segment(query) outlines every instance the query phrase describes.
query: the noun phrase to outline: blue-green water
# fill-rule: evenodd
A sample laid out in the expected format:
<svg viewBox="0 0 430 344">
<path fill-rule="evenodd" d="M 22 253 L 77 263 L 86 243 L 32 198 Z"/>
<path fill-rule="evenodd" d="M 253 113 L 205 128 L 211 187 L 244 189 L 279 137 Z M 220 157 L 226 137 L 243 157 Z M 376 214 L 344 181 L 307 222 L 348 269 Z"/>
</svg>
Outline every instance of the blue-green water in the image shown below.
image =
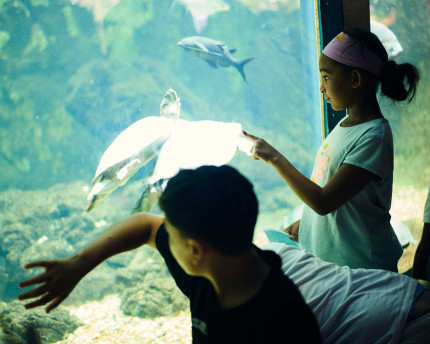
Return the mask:
<svg viewBox="0 0 430 344">
<path fill-rule="evenodd" d="M 83 217 L 88 190 L 103 152 L 124 129 L 145 116 L 159 116 L 159 105 L 167 89 L 173 88 L 182 100 L 181 118 L 192 121 L 211 120 L 240 123 L 248 132 L 265 138 L 283 153 L 306 175 L 310 174 L 315 154 L 321 140 L 321 116 L 318 92 L 318 78 L 313 1 L 298 0 L 272 1 L 199 1 L 208 6 L 199 11 L 207 12 L 216 4 L 230 6 L 209 15 L 205 24 L 194 24 L 190 1 L 146 0 L 82 0 L 78 1 L 30 0 L 0 0 L 0 280 L 0 300 L 10 303 L 19 294 L 17 283 L 30 275 L 21 267 L 30 260 L 64 256 L 75 252 L 114 221 L 129 214 L 142 189 L 141 180 L 146 173 L 143 168 L 124 186 L 116 190 L 91 213 Z M 427 6 L 417 0 L 417 6 L 407 7 L 400 1 L 388 1 L 390 8 L 397 9 L 397 20 L 393 25 L 404 50 L 399 58 L 417 64 L 422 71 L 423 82 L 415 104 L 407 112 L 407 121 L 396 115 L 405 109 L 385 104 L 385 110 L 397 133 L 397 151 L 398 181 L 422 185 L 430 179 L 428 155 L 419 159 L 419 153 L 426 144 L 425 134 L 429 124 L 429 99 L 422 96 L 429 87 L 428 76 L 429 34 Z M 139 307 L 130 305 L 129 296 L 161 275 L 168 276 L 164 267 L 151 250 L 112 259 L 87 278 L 67 302 L 75 305 L 113 293 L 123 296 L 123 310 L 135 316 L 152 317 L 155 313 L 144 313 Z M 271 167 L 240 153 L 230 162 L 255 184 L 263 220 L 260 226 L 281 227 L 282 217 L 300 202 Z M 224 42 L 234 53 L 235 59 L 256 58 L 245 66 L 246 83 L 235 68 L 212 68 L 199 57 L 190 54 L 176 44 L 183 38 L 198 35 Z M 159 307 L 167 314 L 183 308 L 182 300 L 170 301 L 174 308 Z M 372 12 L 382 18 L 387 8 L 374 0 Z M 149 259 L 154 263 L 141 269 L 135 266 Z"/>
<path fill-rule="evenodd" d="M 1 244 L 0 248 L 1 276 L 0 299 L 8 303 L 19 295 L 18 282 L 30 276 L 22 267 L 25 263 L 35 259 L 62 257 L 75 252 L 114 221 L 129 214 L 142 189 L 141 180 L 147 172 L 143 167 L 125 186 L 116 190 L 89 214 L 83 217 L 88 190 L 101 157 L 115 137 L 137 120 L 149 116 L 159 116 L 160 103 L 169 87 L 176 91 L 182 102 L 181 118 L 191 121 L 208 120 L 240 123 L 248 132 L 264 137 L 288 155 L 305 174 L 310 173 L 315 152 L 321 139 L 318 86 L 305 91 L 311 81 L 317 84 L 313 8 L 300 11 L 300 1 L 280 2 L 272 8 L 265 8 L 269 3 L 231 1 L 228 8 L 208 15 L 207 24 L 195 23 L 196 13 L 186 1 L 124 1 L 0 1 L 0 69 L 1 73 L 0 112 L 0 179 Z M 116 292 L 122 299 L 121 309 L 127 314 L 148 318 L 173 313 L 186 307 L 180 297 L 175 301 L 169 295 L 173 293 L 161 278 L 169 276 L 158 256 L 149 249 L 112 259 L 86 278 L 64 304 L 78 305 Z M 262 212 L 278 212 L 278 220 L 271 226 L 281 226 L 283 213 L 297 204 L 298 200 L 268 166 L 241 153 L 230 162 L 255 183 Z M 188 53 L 177 44 L 182 38 L 197 35 L 224 42 L 238 60 L 254 57 L 244 68 L 247 83 L 235 68 L 213 68 L 200 58 Z M 3 317 L 21 318 L 19 335 L 23 336 L 23 320 L 30 312 L 19 315 L 10 304 L 4 304 Z M 149 299 L 157 304 L 134 299 L 137 290 L 156 291 Z M 196 10 L 206 12 L 222 1 L 202 1 L 208 6 Z M 166 286 L 166 292 L 159 294 L 154 286 L 158 280 Z M 46 342 L 54 340 L 44 333 L 43 337 Z"/>
<path fill-rule="evenodd" d="M 306 39 L 307 45 L 302 43 L 302 37 L 312 37 L 313 27 L 303 28 L 298 0 L 294 5 L 279 5 L 278 11 L 260 11 L 236 1 L 230 4 L 230 9 L 211 15 L 201 35 L 224 42 L 231 49 L 237 49 L 235 56 L 239 60 L 248 57 L 257 58 L 244 67 L 249 83 L 244 82 L 235 68 L 212 68 L 202 60 L 178 47 L 177 42 L 184 37 L 197 35 L 192 16 L 181 1 L 122 1 L 114 6 L 115 1 L 94 1 L 99 7 L 81 7 L 85 1 L 74 4 L 68 2 L 42 1 L 6 1 L 1 3 L 2 19 L 0 38 L 3 74 L 1 108 L 2 127 L 0 168 L 3 177 L 0 183 L 0 189 L 17 188 L 25 190 L 43 189 L 55 184 L 80 180 L 91 180 L 103 152 L 117 135 L 136 120 L 149 115 L 158 115 L 160 102 L 167 88 L 174 88 L 183 102 L 181 117 L 190 120 L 208 119 L 227 122 L 239 122 L 250 132 L 265 137 L 291 157 L 292 161 L 305 173 L 310 173 L 314 152 L 321 138 L 319 104 L 312 103 L 316 88 L 306 90 L 310 75 L 317 66 L 302 64 L 313 60 L 307 57 L 314 47 L 314 40 Z M 281 184 L 278 180 L 267 176 L 267 167 L 247 162 L 237 162 L 262 191 Z M 278 206 L 286 207 L 288 202 L 280 199 Z M 99 18 L 107 11 L 102 23 Z M 312 12 L 306 15 L 313 18 Z"/>
</svg>

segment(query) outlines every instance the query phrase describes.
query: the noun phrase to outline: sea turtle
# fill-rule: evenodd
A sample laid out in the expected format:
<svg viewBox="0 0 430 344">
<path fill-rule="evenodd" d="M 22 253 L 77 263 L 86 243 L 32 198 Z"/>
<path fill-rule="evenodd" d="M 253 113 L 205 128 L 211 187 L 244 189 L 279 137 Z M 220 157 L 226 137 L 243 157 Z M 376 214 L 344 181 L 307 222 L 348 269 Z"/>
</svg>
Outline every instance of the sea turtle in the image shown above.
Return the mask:
<svg viewBox="0 0 430 344">
<path fill-rule="evenodd" d="M 87 198 L 88 202 L 83 214 L 90 212 L 99 202 L 108 197 L 110 193 L 120 186 L 124 185 L 128 180 L 132 176 L 143 166 L 156 156 L 165 142 L 173 133 L 179 120 L 180 108 L 181 104 L 180 99 L 174 90 L 169 89 L 165 94 L 160 106 L 160 117 L 154 116 L 150 116 L 139 120 L 131 125 L 116 137 L 112 143 L 104 153 L 101 159 L 92 182 L 92 187 Z"/>
<path fill-rule="evenodd" d="M 205 165 L 214 165 L 218 166 L 229 163 L 240 151 L 250 154 L 253 143 L 247 139 L 241 136 L 242 128 L 241 124 L 237 123 L 227 123 L 209 120 L 195 121 L 191 121 L 181 120 L 174 133 L 165 143 L 161 149 L 152 175 L 146 181 L 147 183 L 140 198 L 136 203 L 132 212 L 139 212 L 141 211 L 150 212 L 158 200 L 169 179 L 177 173 L 180 169 L 191 168 L 196 168 Z"/>
</svg>

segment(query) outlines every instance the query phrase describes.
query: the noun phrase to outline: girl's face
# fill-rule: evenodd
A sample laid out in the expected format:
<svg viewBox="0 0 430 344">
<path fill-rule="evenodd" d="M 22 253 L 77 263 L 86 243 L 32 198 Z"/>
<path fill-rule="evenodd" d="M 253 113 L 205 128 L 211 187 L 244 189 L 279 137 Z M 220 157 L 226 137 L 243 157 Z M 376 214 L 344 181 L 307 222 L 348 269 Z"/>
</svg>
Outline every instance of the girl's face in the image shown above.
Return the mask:
<svg viewBox="0 0 430 344">
<path fill-rule="evenodd" d="M 352 101 L 352 94 L 351 73 L 346 72 L 342 65 L 338 64 L 328 57 L 322 54 L 321 55 L 319 61 L 319 68 L 321 80 L 320 89 L 324 96 L 327 102 L 331 104 L 331 107 L 335 110 L 342 110 L 350 106 Z"/>
</svg>

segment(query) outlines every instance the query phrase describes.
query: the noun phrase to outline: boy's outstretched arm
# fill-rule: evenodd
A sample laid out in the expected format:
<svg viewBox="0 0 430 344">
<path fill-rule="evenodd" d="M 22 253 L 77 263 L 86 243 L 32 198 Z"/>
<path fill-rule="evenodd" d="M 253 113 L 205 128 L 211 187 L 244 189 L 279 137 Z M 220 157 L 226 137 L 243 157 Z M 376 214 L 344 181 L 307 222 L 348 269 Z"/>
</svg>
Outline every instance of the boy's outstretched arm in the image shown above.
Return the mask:
<svg viewBox="0 0 430 344">
<path fill-rule="evenodd" d="M 92 242 L 74 255 L 64 259 L 38 261 L 27 264 L 24 268 L 29 269 L 37 267 L 41 267 L 45 268 L 45 272 L 31 279 L 19 283 L 19 287 L 23 288 L 31 285 L 42 284 L 29 292 L 21 294 L 18 298 L 21 300 L 40 298 L 24 306 L 28 309 L 47 304 L 46 311 L 48 312 L 56 307 L 67 297 L 82 278 L 99 264 L 110 257 L 123 252 L 131 250 L 146 244 L 156 249 L 155 239 L 158 229 L 164 220 L 162 217 L 144 213 L 138 213 L 117 222 L 111 226 Z"/>
</svg>

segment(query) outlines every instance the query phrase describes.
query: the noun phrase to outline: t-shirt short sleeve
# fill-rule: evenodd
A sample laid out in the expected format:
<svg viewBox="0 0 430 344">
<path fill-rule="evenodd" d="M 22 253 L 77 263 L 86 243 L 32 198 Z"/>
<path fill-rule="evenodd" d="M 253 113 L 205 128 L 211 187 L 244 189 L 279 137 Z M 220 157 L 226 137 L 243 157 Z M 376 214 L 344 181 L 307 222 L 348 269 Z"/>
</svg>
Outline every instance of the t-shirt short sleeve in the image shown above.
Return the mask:
<svg viewBox="0 0 430 344">
<path fill-rule="evenodd" d="M 159 229 L 156 236 L 156 245 L 157 249 L 164 259 L 167 266 L 169 270 L 177 285 L 184 294 L 188 297 L 190 296 L 191 282 L 192 277 L 187 274 L 180 266 L 175 259 L 172 254 L 169 245 L 169 236 L 165 228 L 164 224 L 162 224 Z"/>
<path fill-rule="evenodd" d="M 377 135 L 373 135 L 369 133 L 360 138 L 352 148 L 351 152 L 349 152 L 345 158 L 344 163 L 349 164 L 363 168 L 382 178 L 386 177 L 387 171 L 392 171 L 392 166 L 393 152 L 391 147 L 387 144 L 383 138 Z"/>
</svg>

